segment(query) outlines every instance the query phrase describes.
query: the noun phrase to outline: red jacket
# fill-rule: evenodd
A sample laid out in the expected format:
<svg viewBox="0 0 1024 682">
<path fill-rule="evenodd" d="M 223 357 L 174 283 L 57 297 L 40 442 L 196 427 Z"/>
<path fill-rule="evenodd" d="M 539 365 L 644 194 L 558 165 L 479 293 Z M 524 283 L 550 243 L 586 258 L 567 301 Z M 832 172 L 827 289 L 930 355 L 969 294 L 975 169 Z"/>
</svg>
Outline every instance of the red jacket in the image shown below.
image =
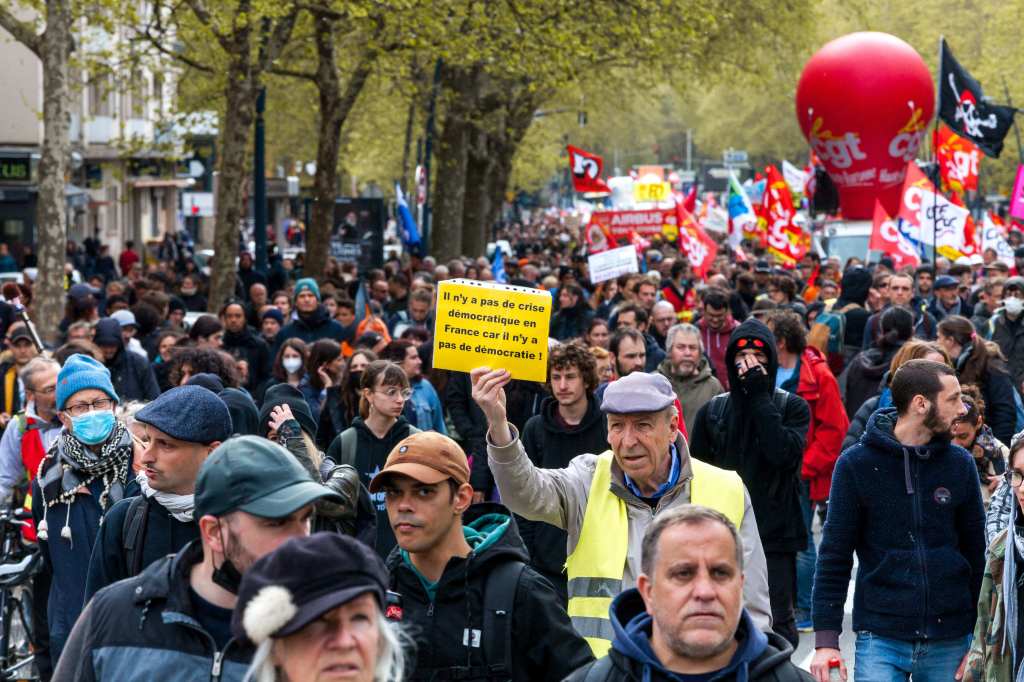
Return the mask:
<svg viewBox="0 0 1024 682">
<path fill-rule="evenodd" d="M 718 331 L 709 329 L 704 318 L 700 319 L 697 324 L 703 344 L 705 352 L 712 364 L 716 377 L 722 385 L 725 391 L 729 391 L 729 374 L 725 362 L 725 357 L 731 334 L 739 325 L 729 314 L 722 329 Z"/>
<path fill-rule="evenodd" d="M 828 499 L 833 470 L 841 449 L 841 445 L 849 426 L 849 421 L 841 399 L 837 380 L 830 370 L 825 356 L 816 348 L 808 346 L 801 357 L 799 382 L 797 392 L 808 404 L 811 412 L 811 419 L 807 434 L 801 472 L 802 478 L 810 481 L 810 500 L 823 501 Z"/>
</svg>

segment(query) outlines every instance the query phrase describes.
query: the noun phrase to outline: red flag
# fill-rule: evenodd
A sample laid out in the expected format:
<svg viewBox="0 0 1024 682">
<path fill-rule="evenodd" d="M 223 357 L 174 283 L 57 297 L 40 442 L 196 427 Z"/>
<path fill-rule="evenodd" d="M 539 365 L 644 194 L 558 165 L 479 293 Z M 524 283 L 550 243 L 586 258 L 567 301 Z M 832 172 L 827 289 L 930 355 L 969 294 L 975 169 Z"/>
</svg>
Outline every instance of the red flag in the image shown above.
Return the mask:
<svg viewBox="0 0 1024 682">
<path fill-rule="evenodd" d="M 686 256 L 694 273 L 702 279 L 706 279 L 708 271 L 716 258 L 718 245 L 696 222 L 690 212 L 686 210 L 682 203 L 676 202 L 676 210 L 679 248 Z"/>
<path fill-rule="evenodd" d="M 762 212 L 766 230 L 766 240 L 768 251 L 777 257 L 783 265 L 794 264 L 802 258 L 807 250 L 807 241 L 801 228 L 794 223 L 795 211 L 789 187 L 780 171 L 773 165 L 766 168 L 767 184 L 762 204 Z"/>
<path fill-rule="evenodd" d="M 694 182 L 689 192 L 685 197 L 683 201 L 683 207 L 688 213 L 693 214 L 696 208 L 697 192 L 697 186 Z"/>
<path fill-rule="evenodd" d="M 896 269 L 900 269 L 908 265 L 915 267 L 921 263 L 914 246 L 900 231 L 897 223 L 892 217 L 888 215 L 880 202 L 876 200 L 873 225 L 869 243 L 869 249 L 881 251 L 890 256 Z"/>
<path fill-rule="evenodd" d="M 603 162 L 601 157 L 570 145 L 567 148 L 571 172 L 575 191 L 581 193 L 610 193 L 610 189 L 601 177 Z"/>
<path fill-rule="evenodd" d="M 941 188 L 944 192 L 962 194 L 967 191 L 977 191 L 978 183 L 979 165 L 982 154 L 981 150 L 971 141 L 958 135 L 943 123 L 934 132 L 933 142 L 940 171 Z"/>
</svg>

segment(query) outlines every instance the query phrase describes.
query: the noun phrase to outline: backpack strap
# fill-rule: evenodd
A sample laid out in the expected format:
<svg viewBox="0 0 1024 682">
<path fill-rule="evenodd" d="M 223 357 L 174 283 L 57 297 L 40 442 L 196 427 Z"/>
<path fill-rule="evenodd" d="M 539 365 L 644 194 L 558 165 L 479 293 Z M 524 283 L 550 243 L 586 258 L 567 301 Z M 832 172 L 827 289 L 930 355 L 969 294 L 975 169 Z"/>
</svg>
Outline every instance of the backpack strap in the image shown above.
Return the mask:
<svg viewBox="0 0 1024 682">
<path fill-rule="evenodd" d="M 126 559 L 125 563 L 131 577 L 137 575 L 142 571 L 142 552 L 148 519 L 148 508 L 147 499 L 141 494 L 132 498 L 128 508 L 122 528 L 122 545 L 124 549 Z"/>
<path fill-rule="evenodd" d="M 355 428 L 350 427 L 340 434 L 340 461 L 336 464 L 347 464 L 355 467 L 356 457 L 356 448 L 358 439 L 358 435 Z"/>
<path fill-rule="evenodd" d="M 526 567 L 525 562 L 511 561 L 497 565 L 489 574 L 486 580 L 483 601 L 484 610 L 482 642 L 490 678 L 501 679 L 511 677 L 513 668 L 512 663 L 513 650 L 512 637 L 514 603 L 520 580 Z"/>
<path fill-rule="evenodd" d="M 712 398 L 709 402 L 707 415 L 708 427 L 712 435 L 716 453 L 723 453 L 725 442 L 725 435 L 728 429 L 724 422 L 725 413 L 728 402 L 729 393 L 721 393 Z"/>
<path fill-rule="evenodd" d="M 610 655 L 606 655 L 595 662 L 588 670 L 582 682 L 606 682 L 610 677 L 613 670 L 613 664 Z"/>
<path fill-rule="evenodd" d="M 780 413 L 780 417 L 784 417 L 786 407 L 790 393 L 782 389 L 776 388 L 773 395 L 773 403 Z"/>
</svg>

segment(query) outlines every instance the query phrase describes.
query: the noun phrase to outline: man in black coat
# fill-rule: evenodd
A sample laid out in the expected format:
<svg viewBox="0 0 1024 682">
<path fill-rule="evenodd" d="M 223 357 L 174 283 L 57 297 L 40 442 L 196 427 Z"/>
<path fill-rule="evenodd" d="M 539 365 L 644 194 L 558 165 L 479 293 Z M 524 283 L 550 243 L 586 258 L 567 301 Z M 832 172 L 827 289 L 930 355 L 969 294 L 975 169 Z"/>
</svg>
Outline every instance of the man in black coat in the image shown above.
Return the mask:
<svg viewBox="0 0 1024 682">
<path fill-rule="evenodd" d="M 800 470 L 811 411 L 802 397 L 775 388 L 778 365 L 775 337 L 767 326 L 751 317 L 733 331 L 726 352 L 726 365 L 729 375 L 731 392 L 713 398 L 698 411 L 690 444 L 691 455 L 700 460 L 738 473 L 749 491 L 767 561 L 773 623 L 774 630 L 796 646 L 798 642 L 793 609 L 797 552 L 806 549 L 807 535 L 799 500 Z"/>
<path fill-rule="evenodd" d="M 289 338 L 299 338 L 308 345 L 319 339 L 330 338 L 340 343 L 345 337 L 341 324 L 331 318 L 329 312 L 321 303 L 321 296 L 318 285 L 313 278 L 303 278 L 296 283 L 293 294 L 297 318 L 282 328 L 277 335 L 273 352 L 275 356 L 282 343 Z"/>
<path fill-rule="evenodd" d="M 272 359 L 268 345 L 255 330 L 247 325 L 245 308 L 240 301 L 230 301 L 221 309 L 221 319 L 225 329 L 222 348 L 248 363 L 248 379 L 245 385 L 252 392 L 270 377 Z"/>
<path fill-rule="evenodd" d="M 511 680 L 517 682 L 562 678 L 594 659 L 586 642 L 574 629 L 551 584 L 526 564 L 529 559 L 510 513 L 502 506 L 491 502 L 470 507 L 473 495 L 465 453 L 452 439 L 435 432 L 421 432 L 404 439 L 391 453 L 383 470 L 371 481 L 370 493 L 383 492 L 389 519 L 399 546 L 387 559 L 391 590 L 402 595 L 403 620 L 417 639 L 417 658 L 409 679 Z"/>
<path fill-rule="evenodd" d="M 550 469 L 564 469 L 578 454 L 603 452 L 608 449 L 607 422 L 593 393 L 598 384 L 595 359 L 581 343 L 575 343 L 557 345 L 550 350 L 548 361 L 548 385 L 553 397 L 545 398 L 541 406 L 541 413 L 530 418 L 523 429 L 521 438 L 525 451 L 535 466 Z M 524 542 L 531 556 L 531 566 L 549 580 L 561 596 L 563 605 L 568 601 L 565 566 L 567 555 L 567 536 L 565 531 L 547 523 L 529 521 L 517 517 Z"/>
<path fill-rule="evenodd" d="M 193 498 L 196 478 L 200 467 L 210 453 L 232 434 L 231 416 L 225 402 L 211 391 L 198 385 L 187 385 L 170 389 L 138 412 L 135 418 L 145 430 L 144 448 L 138 458 L 142 470 L 137 478 L 142 492 L 142 496 L 122 499 L 108 511 L 99 529 L 93 549 L 86 581 L 85 602 L 100 589 L 119 580 L 136 575 L 153 562 L 177 551 L 199 537 L 198 526 L 193 516 Z"/>
<path fill-rule="evenodd" d="M 151 364 L 140 355 L 125 349 L 120 325 L 117 320 L 110 318 L 103 318 L 95 326 L 94 341 L 103 353 L 105 366 L 110 370 L 112 384 L 122 401 L 152 401 L 161 393 Z"/>
<path fill-rule="evenodd" d="M 558 296 L 559 309 L 554 315 L 551 322 L 550 336 L 559 341 L 567 341 L 574 338 L 580 338 L 587 330 L 587 326 L 594 315 L 584 298 L 583 290 L 576 284 L 567 284 L 561 287 Z"/>
</svg>

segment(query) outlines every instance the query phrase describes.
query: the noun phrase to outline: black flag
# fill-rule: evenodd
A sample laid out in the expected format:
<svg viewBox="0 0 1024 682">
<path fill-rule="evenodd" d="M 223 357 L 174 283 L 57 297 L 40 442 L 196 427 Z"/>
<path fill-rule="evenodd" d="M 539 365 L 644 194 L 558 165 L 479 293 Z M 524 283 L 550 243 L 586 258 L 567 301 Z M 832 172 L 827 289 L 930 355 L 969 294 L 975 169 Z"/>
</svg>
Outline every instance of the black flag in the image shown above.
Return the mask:
<svg viewBox="0 0 1024 682">
<path fill-rule="evenodd" d="M 1016 109 L 1012 107 L 991 104 L 985 101 L 981 85 L 955 59 L 944 39 L 941 45 L 941 57 L 939 87 L 939 117 L 959 135 L 972 141 L 988 156 L 998 158 L 1003 146 L 1003 141 L 1011 126 Z"/>
</svg>

